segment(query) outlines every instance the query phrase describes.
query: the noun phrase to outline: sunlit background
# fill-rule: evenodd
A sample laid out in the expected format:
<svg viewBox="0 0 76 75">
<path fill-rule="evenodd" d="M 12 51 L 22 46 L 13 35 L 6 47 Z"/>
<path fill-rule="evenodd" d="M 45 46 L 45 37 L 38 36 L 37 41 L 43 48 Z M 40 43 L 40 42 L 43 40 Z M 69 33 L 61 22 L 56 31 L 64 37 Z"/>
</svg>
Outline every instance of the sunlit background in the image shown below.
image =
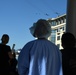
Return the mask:
<svg viewBox="0 0 76 75">
<path fill-rule="evenodd" d="M 66 8 L 67 0 L 0 0 L 0 39 L 3 34 L 8 34 L 10 38 L 8 45 L 10 45 L 11 49 L 14 43 L 15 45 L 15 50 L 21 49 L 27 42 L 32 40 L 35 38 L 30 34 L 29 27 L 31 27 L 32 26 L 34 22 L 35 22 L 39 19 L 41 18 L 45 19 L 54 18 L 61 15 L 66 14 Z"/>
</svg>

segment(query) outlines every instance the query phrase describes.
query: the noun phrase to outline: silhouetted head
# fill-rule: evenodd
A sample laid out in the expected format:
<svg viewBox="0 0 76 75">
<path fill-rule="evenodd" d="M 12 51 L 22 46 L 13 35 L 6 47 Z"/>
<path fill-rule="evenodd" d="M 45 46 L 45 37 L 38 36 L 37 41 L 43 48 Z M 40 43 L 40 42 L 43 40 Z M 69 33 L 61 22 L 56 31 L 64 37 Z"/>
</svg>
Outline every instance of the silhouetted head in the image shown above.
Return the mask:
<svg viewBox="0 0 76 75">
<path fill-rule="evenodd" d="M 7 34 L 3 34 L 2 39 L 1 37 L 2 44 L 7 44 L 9 41 L 9 36 Z"/>
<path fill-rule="evenodd" d="M 63 48 L 72 47 L 74 47 L 76 43 L 76 40 L 73 34 L 68 32 L 67 32 L 63 34 L 61 40 Z"/>
<path fill-rule="evenodd" d="M 34 22 L 34 25 L 30 28 L 31 32 L 33 31 L 32 35 L 37 38 L 48 38 L 50 36 L 51 32 L 51 26 L 47 20 L 43 19 L 39 19 L 35 24 Z"/>
</svg>

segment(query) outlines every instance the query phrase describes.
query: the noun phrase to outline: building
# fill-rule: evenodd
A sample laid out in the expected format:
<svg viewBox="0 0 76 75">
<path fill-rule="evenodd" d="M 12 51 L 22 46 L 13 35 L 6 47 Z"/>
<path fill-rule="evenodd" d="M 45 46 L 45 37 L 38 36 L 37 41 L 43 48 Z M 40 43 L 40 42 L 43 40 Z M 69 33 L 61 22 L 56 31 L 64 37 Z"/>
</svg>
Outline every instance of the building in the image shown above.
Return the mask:
<svg viewBox="0 0 76 75">
<path fill-rule="evenodd" d="M 54 43 L 60 48 L 58 49 L 62 49 L 61 42 L 61 38 L 63 33 L 65 32 L 66 28 L 66 14 L 59 16 L 55 18 L 48 19 L 48 20 L 51 25 L 51 35 L 49 39 L 50 40 Z"/>
</svg>

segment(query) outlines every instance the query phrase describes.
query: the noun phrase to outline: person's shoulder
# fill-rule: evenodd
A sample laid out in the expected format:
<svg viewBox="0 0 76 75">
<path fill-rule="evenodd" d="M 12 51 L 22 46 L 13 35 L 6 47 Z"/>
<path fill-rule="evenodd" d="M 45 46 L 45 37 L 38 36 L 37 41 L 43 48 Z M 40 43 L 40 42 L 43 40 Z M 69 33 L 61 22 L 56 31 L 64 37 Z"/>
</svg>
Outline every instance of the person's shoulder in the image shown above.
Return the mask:
<svg viewBox="0 0 76 75">
<path fill-rule="evenodd" d="M 5 45 L 6 50 L 9 52 L 11 52 L 11 47 L 9 45 Z"/>
<path fill-rule="evenodd" d="M 10 46 L 8 45 L 5 46 L 8 48 L 10 48 Z"/>
<path fill-rule="evenodd" d="M 48 44 L 57 48 L 58 48 L 58 46 L 52 42 L 48 40 Z"/>
<path fill-rule="evenodd" d="M 9 47 L 11 46 L 7 45 L 5 46 Z"/>
<path fill-rule="evenodd" d="M 34 40 L 27 42 L 26 45 L 31 44 L 32 44 L 37 40 Z"/>
<path fill-rule="evenodd" d="M 31 48 L 29 47 L 32 46 L 36 40 L 33 40 L 28 42 L 24 45 L 23 49 L 25 47 Z"/>
<path fill-rule="evenodd" d="M 0 47 L 2 47 L 9 48 L 10 46 L 9 45 L 5 45 L 1 43 L 0 42 Z"/>
<path fill-rule="evenodd" d="M 45 40 L 44 42 L 46 46 L 54 50 L 59 50 L 58 46 L 50 41 L 49 40 Z"/>
<path fill-rule="evenodd" d="M 1 43 L 0 42 L 0 46 L 7 47 L 11 47 L 9 45 L 5 45 Z"/>
</svg>

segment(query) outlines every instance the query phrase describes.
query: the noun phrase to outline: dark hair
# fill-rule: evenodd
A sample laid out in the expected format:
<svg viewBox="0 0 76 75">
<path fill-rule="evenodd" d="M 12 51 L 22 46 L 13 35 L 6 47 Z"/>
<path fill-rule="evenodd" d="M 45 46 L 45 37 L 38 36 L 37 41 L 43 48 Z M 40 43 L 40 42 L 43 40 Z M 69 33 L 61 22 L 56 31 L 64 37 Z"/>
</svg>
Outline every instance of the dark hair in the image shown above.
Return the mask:
<svg viewBox="0 0 76 75">
<path fill-rule="evenodd" d="M 48 34 L 48 35 L 51 34 L 51 27 L 48 21 L 44 19 L 39 19 L 36 23 L 36 27 L 34 32 L 34 36 L 40 38 L 38 37 L 43 37 Z"/>
<path fill-rule="evenodd" d="M 6 34 L 4 34 L 3 33 L 2 38 L 7 37 L 8 38 L 10 37 Z"/>
<path fill-rule="evenodd" d="M 1 40 L 3 43 L 6 39 L 7 37 L 9 41 L 9 35 L 5 34 L 3 34 Z M 8 41 L 7 40 L 7 42 L 8 42 Z"/>
<path fill-rule="evenodd" d="M 62 43 L 62 46 L 69 47 L 74 47 L 76 43 L 76 40 L 73 34 L 68 32 L 67 32 L 63 34 L 61 39 Z"/>
</svg>

